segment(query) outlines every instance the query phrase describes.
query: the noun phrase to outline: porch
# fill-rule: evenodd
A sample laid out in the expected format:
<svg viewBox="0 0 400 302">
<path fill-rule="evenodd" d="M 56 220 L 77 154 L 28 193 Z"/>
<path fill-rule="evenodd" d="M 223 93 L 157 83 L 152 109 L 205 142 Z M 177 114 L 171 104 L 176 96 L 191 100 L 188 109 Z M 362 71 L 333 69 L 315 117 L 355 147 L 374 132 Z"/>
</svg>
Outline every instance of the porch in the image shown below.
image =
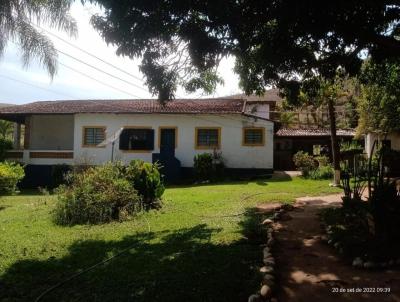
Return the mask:
<svg viewBox="0 0 400 302">
<path fill-rule="evenodd" d="M 6 153 L 6 159 L 20 162 L 26 164 L 45 164 L 49 165 L 54 164 L 72 164 L 73 162 L 74 153 L 73 150 L 27 150 L 21 149 L 23 150 L 11 150 Z"/>
<path fill-rule="evenodd" d="M 9 150 L 6 154 L 6 159 L 19 161 L 25 164 L 43 165 L 66 164 L 73 164 L 74 152 L 74 115 L 31 115 L 29 116 L 20 117 L 15 121 L 13 138 L 14 146 L 13 150 Z"/>
</svg>

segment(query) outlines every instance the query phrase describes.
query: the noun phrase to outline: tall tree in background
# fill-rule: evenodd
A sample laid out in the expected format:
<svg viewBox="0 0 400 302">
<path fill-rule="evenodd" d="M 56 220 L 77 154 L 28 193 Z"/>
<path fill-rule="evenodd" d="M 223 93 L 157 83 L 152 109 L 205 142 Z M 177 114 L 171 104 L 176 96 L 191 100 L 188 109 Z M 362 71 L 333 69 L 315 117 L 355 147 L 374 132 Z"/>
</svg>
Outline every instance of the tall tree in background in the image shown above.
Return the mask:
<svg viewBox="0 0 400 302">
<path fill-rule="evenodd" d="M 360 114 L 358 130 L 358 134 L 365 134 L 372 132 L 384 135 L 392 131 L 400 131 L 400 60 L 387 60 L 378 64 L 370 60 L 366 60 L 359 78 L 361 85 L 361 95 L 359 99 L 359 108 Z"/>
<path fill-rule="evenodd" d="M 329 80 L 334 78 L 339 67 L 352 75 L 358 72 L 362 63 L 361 54 L 365 51 L 375 60 L 400 56 L 400 42 L 398 36 L 400 28 L 400 5 L 399 1 L 379 0 L 369 1 L 361 0 L 321 1 L 317 0 L 303 1 L 279 0 L 275 1 L 225 0 L 202 1 L 194 0 L 161 0 L 157 1 L 141 0 L 121 1 L 99 0 L 85 0 L 98 3 L 104 7 L 104 13 L 92 17 L 92 23 L 107 42 L 116 46 L 118 54 L 131 57 L 142 57 L 141 67 L 151 92 L 158 93 L 160 100 L 173 99 L 178 84 L 190 91 L 202 88 L 210 92 L 220 80 L 215 69 L 223 56 L 233 56 L 237 59 L 235 71 L 239 74 L 241 86 L 247 94 L 262 93 L 267 86 L 289 87 L 295 94 L 299 92 L 301 83 L 316 76 Z"/>
<path fill-rule="evenodd" d="M 337 119 L 335 107 L 339 104 L 339 100 L 348 99 L 353 97 L 354 87 L 352 79 L 349 79 L 347 75 L 340 71 L 338 71 L 336 76 L 332 79 L 325 79 L 321 77 L 315 77 L 306 81 L 304 81 L 300 87 L 300 93 L 298 94 L 292 95 L 290 90 L 286 93 L 288 102 L 295 106 L 311 106 L 315 108 L 328 107 L 329 125 L 331 140 L 332 159 L 335 172 L 334 181 L 334 185 L 340 185 L 340 152 L 339 143 L 337 137 Z"/>
<path fill-rule="evenodd" d="M 10 41 L 16 43 L 20 49 L 23 64 L 26 68 L 33 58 L 37 58 L 42 66 L 46 69 L 52 78 L 57 70 L 57 52 L 50 39 L 36 29 L 33 23 L 40 25 L 43 24 L 66 32 L 71 35 L 75 35 L 77 31 L 76 24 L 74 20 L 69 14 L 70 7 L 73 0 L 0 0 L 0 56 L 3 55 L 7 45 Z"/>
</svg>

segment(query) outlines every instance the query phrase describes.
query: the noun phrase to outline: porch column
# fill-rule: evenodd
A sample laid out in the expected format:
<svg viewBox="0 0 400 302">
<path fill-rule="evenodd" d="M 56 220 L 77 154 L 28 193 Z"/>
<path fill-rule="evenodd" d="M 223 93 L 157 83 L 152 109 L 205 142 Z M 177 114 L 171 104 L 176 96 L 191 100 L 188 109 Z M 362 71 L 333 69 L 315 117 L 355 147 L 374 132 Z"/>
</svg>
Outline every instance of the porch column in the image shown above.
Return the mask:
<svg viewBox="0 0 400 302">
<path fill-rule="evenodd" d="M 24 137 L 24 149 L 28 150 L 30 147 L 30 141 L 31 123 L 31 117 L 29 116 L 28 115 L 25 119 Z"/>
<path fill-rule="evenodd" d="M 20 147 L 21 135 L 21 124 L 17 123 L 14 123 L 13 140 L 13 147 L 15 150 L 19 150 L 21 146 Z"/>
</svg>

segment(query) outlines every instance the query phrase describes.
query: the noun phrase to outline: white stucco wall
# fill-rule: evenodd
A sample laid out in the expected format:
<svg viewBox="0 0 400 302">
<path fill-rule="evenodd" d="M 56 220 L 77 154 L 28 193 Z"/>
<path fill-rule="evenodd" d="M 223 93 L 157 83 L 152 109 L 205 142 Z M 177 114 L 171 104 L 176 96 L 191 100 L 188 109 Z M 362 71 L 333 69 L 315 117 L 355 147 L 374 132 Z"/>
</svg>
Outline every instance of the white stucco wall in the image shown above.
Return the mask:
<svg viewBox="0 0 400 302">
<path fill-rule="evenodd" d="M 30 150 L 72 150 L 74 145 L 74 115 L 32 115 L 30 122 Z"/>
<path fill-rule="evenodd" d="M 256 168 L 273 169 L 273 123 L 259 119 L 256 122 L 253 118 L 249 118 L 239 115 L 198 115 L 138 114 L 134 115 L 114 114 L 76 114 L 75 118 L 74 135 L 74 163 L 99 164 L 111 160 L 111 144 L 104 148 L 88 148 L 82 147 L 82 127 L 87 126 L 105 126 L 107 138 L 112 135 L 122 127 L 126 126 L 149 127 L 155 130 L 155 148 L 152 152 L 159 153 L 158 143 L 159 127 L 166 126 L 177 127 L 178 142 L 175 155 L 181 162 L 182 167 L 193 167 L 193 157 L 198 153 L 211 152 L 213 150 L 195 150 L 195 127 L 221 127 L 221 151 L 227 167 L 232 168 Z M 265 146 L 242 146 L 242 127 L 265 127 Z M 114 158 L 127 162 L 133 159 L 140 159 L 151 162 L 152 158 L 151 152 L 146 153 L 131 153 L 119 151 L 119 141 L 115 145 Z"/>
<path fill-rule="evenodd" d="M 365 150 L 369 156 L 371 151 L 373 144 L 375 140 L 381 140 L 385 139 L 383 135 L 379 135 L 372 133 L 370 133 L 366 135 L 365 142 Z M 386 138 L 386 139 L 391 141 L 391 148 L 394 150 L 400 150 L 400 132 L 393 132 L 389 134 L 388 134 Z"/>
<path fill-rule="evenodd" d="M 269 119 L 270 117 L 270 106 L 269 104 L 261 103 L 252 103 L 248 102 L 246 105 L 245 112 L 250 114 L 258 116 L 264 118 Z"/>
</svg>

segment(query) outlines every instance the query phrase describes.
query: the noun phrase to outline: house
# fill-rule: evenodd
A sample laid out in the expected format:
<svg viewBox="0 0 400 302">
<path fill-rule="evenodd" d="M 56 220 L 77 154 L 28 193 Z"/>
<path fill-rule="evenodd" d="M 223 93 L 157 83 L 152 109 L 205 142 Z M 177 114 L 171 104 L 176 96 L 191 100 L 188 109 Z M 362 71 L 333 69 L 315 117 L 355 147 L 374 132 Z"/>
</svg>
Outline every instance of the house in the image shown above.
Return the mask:
<svg viewBox="0 0 400 302">
<path fill-rule="evenodd" d="M 388 174 L 392 177 L 400 177 L 400 131 L 392 131 L 387 134 L 378 133 L 374 133 L 370 132 L 365 135 L 365 150 L 369 157 L 375 151 L 376 151 L 383 145 L 387 147 L 393 151 L 395 151 L 385 155 L 384 164 L 387 168 Z"/>
<path fill-rule="evenodd" d="M 393 150 L 400 151 L 400 131 L 392 131 L 386 135 L 375 133 L 371 133 L 371 132 L 365 135 L 365 151 L 366 151 L 369 156 L 371 153 L 374 142 L 379 143 L 385 144 L 388 147 Z M 375 148 L 377 147 L 376 145 Z"/>
<path fill-rule="evenodd" d="M 319 152 L 322 146 L 327 146 L 329 151 L 328 155 L 332 158 L 331 151 L 331 146 L 330 129 L 293 129 L 281 128 L 276 131 L 274 141 L 274 169 L 279 170 L 296 170 L 292 159 L 294 154 L 299 151 L 303 151 L 312 154 L 317 155 Z M 343 130 L 345 129 L 337 129 L 337 137 L 339 141 L 344 142 L 353 140 L 355 135 L 355 131 L 351 129 Z"/>
<path fill-rule="evenodd" d="M 147 100 L 87 100 L 38 102 L 8 107 L 0 109 L 0 118 L 17 123 L 16 132 L 15 149 L 7 153 L 10 159 L 18 160 L 27 165 L 26 174 L 32 186 L 44 185 L 50 177 L 52 167 L 59 164 L 74 165 L 97 165 L 112 160 L 120 160 L 126 163 L 134 159 L 139 159 L 149 162 L 159 161 L 174 178 L 181 172 L 185 175 L 193 169 L 193 157 L 199 153 L 220 151 L 225 165 L 233 173 L 240 172 L 265 174 L 273 171 L 273 131 L 274 124 L 269 118 L 268 106 L 259 111 L 242 99 L 185 99 L 170 101 L 163 105 L 156 100 Z M 19 147 L 21 128 L 22 124 L 24 128 L 23 147 Z"/>
<path fill-rule="evenodd" d="M 283 100 L 279 93 L 279 89 L 270 89 L 265 91 L 263 95 L 259 95 L 251 94 L 253 95 L 240 94 L 236 94 L 228 96 L 228 98 L 239 99 L 245 99 L 247 104 L 249 111 L 257 112 L 257 114 L 263 113 L 263 112 L 269 116 L 269 118 L 275 121 L 279 120 L 279 115 L 277 112 L 278 107 L 282 105 Z"/>
</svg>

